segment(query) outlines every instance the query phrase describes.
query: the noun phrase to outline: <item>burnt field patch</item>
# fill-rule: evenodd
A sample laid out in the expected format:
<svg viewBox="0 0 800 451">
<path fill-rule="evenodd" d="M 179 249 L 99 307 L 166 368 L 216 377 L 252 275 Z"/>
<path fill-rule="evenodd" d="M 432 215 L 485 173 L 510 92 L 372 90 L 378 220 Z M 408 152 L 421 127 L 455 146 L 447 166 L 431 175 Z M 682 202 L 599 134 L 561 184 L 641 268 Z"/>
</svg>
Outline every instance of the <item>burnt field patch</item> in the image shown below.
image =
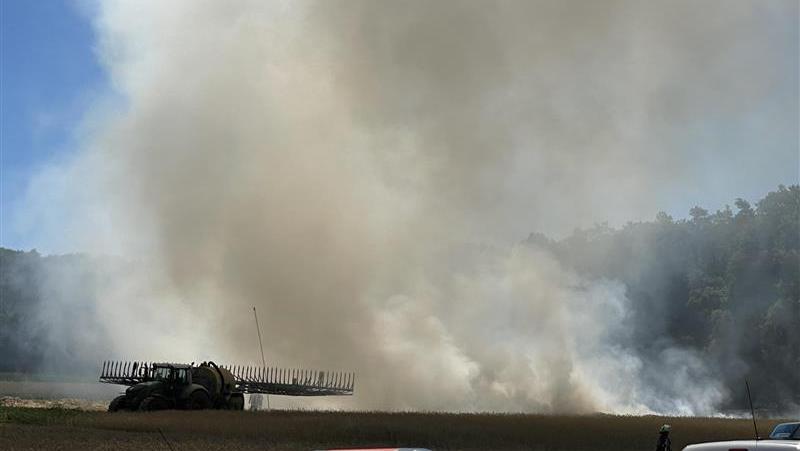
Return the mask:
<svg viewBox="0 0 800 451">
<path fill-rule="evenodd" d="M 544 415 L 291 411 L 250 412 L 220 411 L 167 411 L 148 413 L 115 413 L 0 407 L 0 449 L 170 449 L 158 430 L 175 450 L 257 450 L 302 450 L 362 446 L 414 446 L 442 450 L 640 450 L 653 448 L 659 425 L 669 422 L 673 427 L 673 449 L 679 450 L 688 443 L 725 439 L 748 438 L 752 436 L 752 423 L 746 419 L 592 415 L 580 416 L 548 416 Z M 764 431 L 770 430 L 777 420 L 764 420 L 758 426 Z"/>
</svg>

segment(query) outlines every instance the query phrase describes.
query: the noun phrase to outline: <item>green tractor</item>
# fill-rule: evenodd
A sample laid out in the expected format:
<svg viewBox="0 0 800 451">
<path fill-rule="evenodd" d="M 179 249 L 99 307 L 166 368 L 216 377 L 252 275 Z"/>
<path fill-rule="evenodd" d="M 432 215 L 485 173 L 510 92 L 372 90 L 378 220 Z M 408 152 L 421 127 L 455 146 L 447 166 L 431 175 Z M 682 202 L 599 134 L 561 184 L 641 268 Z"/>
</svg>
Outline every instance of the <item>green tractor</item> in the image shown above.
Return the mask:
<svg viewBox="0 0 800 451">
<path fill-rule="evenodd" d="M 244 410 L 244 394 L 266 394 L 296 396 L 340 396 L 353 394 L 355 375 L 351 373 L 243 366 L 223 366 L 210 362 L 204 362 L 199 365 L 189 364 L 107 361 L 102 366 L 99 382 L 128 386 L 125 393 L 115 398 L 109 405 L 109 412 L 123 411 L 149 411 L 171 409 L 198 410 L 203 409 L 217 409 Z"/>
<path fill-rule="evenodd" d="M 124 410 L 137 411 L 148 411 L 173 409 L 199 410 L 212 408 L 217 409 L 244 410 L 244 394 L 236 390 L 233 376 L 230 371 L 211 362 L 204 362 L 198 366 L 182 364 L 160 363 L 144 366 L 145 370 L 141 371 L 137 368 L 133 368 L 134 373 L 139 373 L 142 380 L 130 385 L 123 394 L 113 399 L 108 408 L 109 412 Z"/>
</svg>

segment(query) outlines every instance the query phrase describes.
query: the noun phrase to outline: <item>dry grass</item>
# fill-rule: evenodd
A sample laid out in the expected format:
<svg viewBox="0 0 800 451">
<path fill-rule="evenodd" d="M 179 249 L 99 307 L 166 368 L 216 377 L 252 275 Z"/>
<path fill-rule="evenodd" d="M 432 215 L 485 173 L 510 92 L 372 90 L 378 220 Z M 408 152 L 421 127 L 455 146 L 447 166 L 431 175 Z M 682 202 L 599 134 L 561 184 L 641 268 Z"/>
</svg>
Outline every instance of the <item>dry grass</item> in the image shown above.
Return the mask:
<svg viewBox="0 0 800 451">
<path fill-rule="evenodd" d="M 731 438 L 750 438 L 753 424 L 748 420 L 694 418 L 630 417 L 600 415 L 569 416 L 353 412 L 310 412 L 288 411 L 255 412 L 206 411 L 202 412 L 109 413 L 45 409 L 9 408 L 0 408 L 0 449 L 169 449 L 157 432 L 160 428 L 176 450 L 264 450 L 305 450 L 335 447 L 371 446 L 415 446 L 441 450 L 646 450 L 654 448 L 658 427 L 665 422 L 673 425 L 674 449 L 680 450 L 686 443 Z M 778 421 L 762 421 L 760 427 L 767 431 Z"/>
</svg>

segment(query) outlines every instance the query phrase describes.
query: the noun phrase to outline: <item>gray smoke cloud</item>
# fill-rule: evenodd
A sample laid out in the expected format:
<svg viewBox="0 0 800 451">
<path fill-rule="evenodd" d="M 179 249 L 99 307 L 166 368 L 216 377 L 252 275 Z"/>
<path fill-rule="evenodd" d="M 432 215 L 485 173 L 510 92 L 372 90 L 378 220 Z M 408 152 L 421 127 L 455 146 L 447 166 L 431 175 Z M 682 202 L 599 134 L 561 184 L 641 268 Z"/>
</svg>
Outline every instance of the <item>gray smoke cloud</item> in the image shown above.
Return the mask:
<svg viewBox="0 0 800 451">
<path fill-rule="evenodd" d="M 792 80 L 781 29 L 798 18 L 795 2 L 417 2 L 271 2 L 243 1 L 109 1 L 95 6 L 94 22 L 99 38 L 97 51 L 120 97 L 100 105 L 87 117 L 83 148 L 69 161 L 52 165 L 31 185 L 29 221 L 50 224 L 78 247 L 97 253 L 123 255 L 137 263 L 105 279 L 96 311 L 119 354 L 144 359 L 259 361 L 251 306 L 258 306 L 269 363 L 357 371 L 357 395 L 352 399 L 327 399 L 301 405 L 347 408 L 532 411 L 538 412 L 709 413 L 728 395 L 693 351 L 665 346 L 662 369 L 645 368 L 633 350 L 625 286 L 613 280 L 588 280 L 565 268 L 543 249 L 513 245 L 534 229 L 561 237 L 577 226 L 650 217 L 658 210 L 703 188 L 723 192 L 718 179 L 753 160 L 752 150 L 713 141 L 733 123 L 748 128 L 756 141 L 768 130 L 790 130 L 792 117 L 775 117 L 776 125 L 748 124 L 741 112 L 758 105 L 779 110 Z M 708 153 L 698 153 L 697 140 L 710 145 Z M 779 157 L 772 174 L 785 175 Z M 708 174 L 711 162 L 719 166 L 717 176 Z"/>
</svg>

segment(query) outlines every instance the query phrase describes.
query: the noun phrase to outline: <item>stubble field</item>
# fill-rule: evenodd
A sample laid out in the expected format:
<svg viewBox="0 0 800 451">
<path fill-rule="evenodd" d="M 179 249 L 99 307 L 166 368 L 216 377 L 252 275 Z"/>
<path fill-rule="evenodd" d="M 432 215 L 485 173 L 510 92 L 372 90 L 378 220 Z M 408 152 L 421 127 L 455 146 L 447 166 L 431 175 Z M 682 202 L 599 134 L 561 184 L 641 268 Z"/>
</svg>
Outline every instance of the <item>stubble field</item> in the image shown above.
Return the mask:
<svg viewBox="0 0 800 451">
<path fill-rule="evenodd" d="M 0 407 L 0 449 L 19 450 L 218 450 L 303 450 L 356 447 L 425 447 L 435 450 L 599 450 L 635 451 L 653 449 L 659 425 L 667 422 L 673 426 L 673 449 L 679 450 L 687 443 L 724 439 L 747 438 L 752 437 L 752 422 L 746 419 L 635 417 L 601 415 L 569 416 L 417 413 L 282 411 L 258 412 L 204 411 L 192 412 L 170 411 L 146 413 L 114 413 L 61 409 L 39 409 L 19 407 Z M 759 424 L 760 429 L 767 432 L 777 421 L 764 421 Z"/>
</svg>

